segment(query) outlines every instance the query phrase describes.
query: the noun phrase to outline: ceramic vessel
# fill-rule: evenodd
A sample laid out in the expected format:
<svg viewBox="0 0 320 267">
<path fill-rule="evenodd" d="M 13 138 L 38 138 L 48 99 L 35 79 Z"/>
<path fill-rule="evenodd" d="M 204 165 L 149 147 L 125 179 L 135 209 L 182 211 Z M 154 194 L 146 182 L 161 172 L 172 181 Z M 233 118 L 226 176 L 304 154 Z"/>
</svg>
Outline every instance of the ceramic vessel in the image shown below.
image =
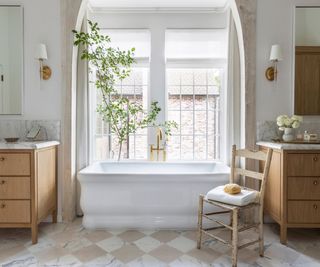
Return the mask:
<svg viewBox="0 0 320 267">
<path fill-rule="evenodd" d="M 294 136 L 294 129 L 292 128 L 285 128 L 284 133 L 282 137 L 283 141 L 288 142 L 293 141 L 295 139 Z"/>
</svg>

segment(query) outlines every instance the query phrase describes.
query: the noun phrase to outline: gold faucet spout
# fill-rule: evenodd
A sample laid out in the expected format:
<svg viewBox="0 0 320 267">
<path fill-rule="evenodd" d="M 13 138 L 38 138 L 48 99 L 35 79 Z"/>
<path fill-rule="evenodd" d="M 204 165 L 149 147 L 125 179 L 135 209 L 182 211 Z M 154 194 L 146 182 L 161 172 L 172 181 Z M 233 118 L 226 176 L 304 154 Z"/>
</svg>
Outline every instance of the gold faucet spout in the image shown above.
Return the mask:
<svg viewBox="0 0 320 267">
<path fill-rule="evenodd" d="M 161 128 L 157 128 L 157 149 L 160 150 L 160 143 L 163 139 L 163 133 Z"/>
<path fill-rule="evenodd" d="M 161 151 L 163 153 L 162 160 L 166 161 L 166 148 L 163 144 L 161 148 L 161 141 L 163 141 L 163 132 L 161 128 L 159 128 L 161 127 L 157 128 L 157 132 L 156 136 L 157 140 L 156 148 L 155 149 L 153 145 L 150 145 L 150 159 L 153 160 L 154 160 L 154 151 L 158 152 L 157 153 L 157 160 L 159 160 L 159 152 Z"/>
</svg>

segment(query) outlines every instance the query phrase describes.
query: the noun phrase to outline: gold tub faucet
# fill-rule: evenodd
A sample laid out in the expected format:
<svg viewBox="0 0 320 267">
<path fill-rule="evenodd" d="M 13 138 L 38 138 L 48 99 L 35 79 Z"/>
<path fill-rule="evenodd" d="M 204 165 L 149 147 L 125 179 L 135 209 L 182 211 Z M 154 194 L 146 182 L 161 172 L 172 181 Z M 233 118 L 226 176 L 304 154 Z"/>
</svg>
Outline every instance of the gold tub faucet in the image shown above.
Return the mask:
<svg viewBox="0 0 320 267">
<path fill-rule="evenodd" d="M 166 147 L 164 146 L 160 147 L 162 146 L 160 144 L 162 140 L 163 142 L 163 132 L 161 128 L 159 126 L 157 129 L 156 139 L 157 137 L 157 143 L 155 148 L 154 145 L 150 145 L 150 158 L 152 161 L 155 160 L 154 155 L 155 150 L 157 152 L 156 155 L 157 155 L 156 160 L 159 161 L 160 159 L 160 152 L 162 152 L 162 160 L 165 161 L 166 161 Z"/>
</svg>

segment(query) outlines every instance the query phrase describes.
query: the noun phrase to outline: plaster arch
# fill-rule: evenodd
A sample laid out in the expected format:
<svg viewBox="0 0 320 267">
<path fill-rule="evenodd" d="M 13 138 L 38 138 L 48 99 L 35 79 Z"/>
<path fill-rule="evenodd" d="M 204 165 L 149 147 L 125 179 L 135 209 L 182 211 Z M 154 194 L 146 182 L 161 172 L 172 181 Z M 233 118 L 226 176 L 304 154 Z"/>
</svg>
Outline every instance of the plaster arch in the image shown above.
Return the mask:
<svg viewBox="0 0 320 267">
<path fill-rule="evenodd" d="M 80 31 L 87 6 L 89 0 L 61 0 L 62 42 L 63 59 L 62 66 L 62 79 L 63 101 L 64 105 L 62 125 L 62 164 L 61 168 L 62 176 L 62 216 L 64 221 L 71 221 L 76 216 L 76 179 L 75 156 L 76 150 L 75 129 L 76 131 L 75 114 L 76 110 L 75 103 L 77 72 L 78 48 L 73 46 L 73 36 L 71 32 L 74 29 Z M 254 148 L 256 138 L 255 95 L 255 77 L 256 43 L 256 16 L 257 0 L 230 0 L 230 4 L 238 35 L 238 39 L 240 55 L 241 73 L 241 117 L 243 120 L 241 132 L 242 138 L 241 145 L 250 148 Z"/>
</svg>

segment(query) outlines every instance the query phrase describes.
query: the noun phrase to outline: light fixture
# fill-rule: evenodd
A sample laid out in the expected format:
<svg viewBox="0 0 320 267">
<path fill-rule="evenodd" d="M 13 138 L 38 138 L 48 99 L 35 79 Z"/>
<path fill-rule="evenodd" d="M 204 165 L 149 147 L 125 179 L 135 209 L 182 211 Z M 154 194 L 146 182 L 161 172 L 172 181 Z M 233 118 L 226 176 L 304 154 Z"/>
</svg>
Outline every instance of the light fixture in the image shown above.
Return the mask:
<svg viewBox="0 0 320 267">
<path fill-rule="evenodd" d="M 40 66 L 40 79 L 46 80 L 50 79 L 52 72 L 50 67 L 46 65 L 43 65 L 43 61 L 48 59 L 46 45 L 41 43 L 37 45 L 36 51 L 35 58 L 39 60 Z"/>
<path fill-rule="evenodd" d="M 283 60 L 283 56 L 281 47 L 277 44 L 273 45 L 272 44 L 270 55 L 270 61 L 273 62 L 273 66 L 270 67 L 266 69 L 265 75 L 267 79 L 267 80 L 272 81 L 277 80 L 277 72 L 278 74 L 277 68 L 277 64 L 278 62 Z"/>
</svg>

